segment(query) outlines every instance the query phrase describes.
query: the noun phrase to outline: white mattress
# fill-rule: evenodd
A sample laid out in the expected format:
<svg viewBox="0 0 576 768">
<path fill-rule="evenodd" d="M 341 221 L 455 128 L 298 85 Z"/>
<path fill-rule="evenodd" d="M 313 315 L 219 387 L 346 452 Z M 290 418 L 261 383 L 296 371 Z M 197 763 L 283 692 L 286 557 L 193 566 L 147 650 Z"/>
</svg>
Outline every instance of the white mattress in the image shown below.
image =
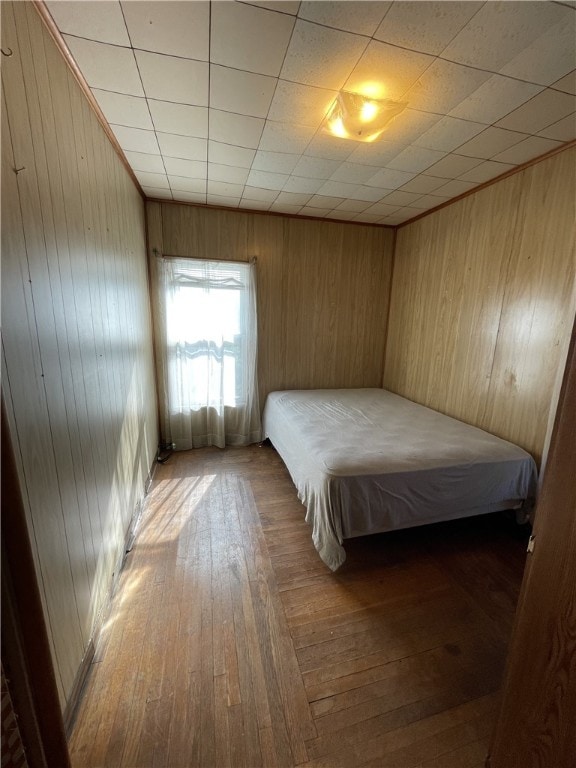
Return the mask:
<svg viewBox="0 0 576 768">
<path fill-rule="evenodd" d="M 521 448 L 488 433 L 381 389 L 275 391 L 268 396 L 264 412 L 264 431 L 284 461 L 296 486 L 299 498 L 307 507 L 306 519 L 312 526 L 312 538 L 321 558 L 333 571 L 345 561 L 343 539 L 352 537 L 516 507 L 535 494 L 536 466 L 531 456 Z"/>
</svg>

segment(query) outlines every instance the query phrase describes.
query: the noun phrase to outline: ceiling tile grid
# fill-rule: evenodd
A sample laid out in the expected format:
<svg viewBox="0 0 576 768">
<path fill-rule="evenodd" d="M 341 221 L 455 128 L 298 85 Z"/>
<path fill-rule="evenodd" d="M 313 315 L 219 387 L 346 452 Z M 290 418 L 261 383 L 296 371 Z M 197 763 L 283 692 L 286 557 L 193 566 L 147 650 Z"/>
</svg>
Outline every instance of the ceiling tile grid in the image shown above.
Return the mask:
<svg viewBox="0 0 576 768">
<path fill-rule="evenodd" d="M 400 224 L 576 138 L 576 7 L 566 2 L 455 1 L 391 2 L 268 1 L 196 0 L 126 1 L 58 0 L 45 3 L 146 195 L 153 198 L 386 225 Z M 361 90 L 377 86 L 380 96 L 408 104 L 375 143 L 361 143 L 332 136 L 324 128 L 326 115 L 340 90 Z"/>
</svg>

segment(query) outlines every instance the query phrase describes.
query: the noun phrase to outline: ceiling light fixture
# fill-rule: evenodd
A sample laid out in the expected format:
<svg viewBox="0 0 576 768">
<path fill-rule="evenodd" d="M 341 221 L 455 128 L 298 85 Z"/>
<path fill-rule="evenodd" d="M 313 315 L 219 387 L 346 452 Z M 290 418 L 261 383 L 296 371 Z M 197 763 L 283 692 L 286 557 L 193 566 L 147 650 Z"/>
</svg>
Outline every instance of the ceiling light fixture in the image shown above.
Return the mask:
<svg viewBox="0 0 576 768">
<path fill-rule="evenodd" d="M 338 95 L 327 116 L 325 130 L 336 137 L 363 142 L 372 142 L 378 139 L 392 120 L 406 108 L 407 104 L 386 99 L 375 99 L 356 93 L 341 91 Z"/>
</svg>

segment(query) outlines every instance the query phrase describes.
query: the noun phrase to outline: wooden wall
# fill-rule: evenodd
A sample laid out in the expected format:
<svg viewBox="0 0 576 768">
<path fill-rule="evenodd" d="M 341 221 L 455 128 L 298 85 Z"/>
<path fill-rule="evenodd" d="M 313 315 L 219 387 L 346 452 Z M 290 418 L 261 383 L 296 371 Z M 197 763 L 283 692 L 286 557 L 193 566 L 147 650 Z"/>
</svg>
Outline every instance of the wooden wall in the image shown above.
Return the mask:
<svg viewBox="0 0 576 768">
<path fill-rule="evenodd" d="M 157 420 L 152 359 L 143 202 L 31 3 L 2 3 L 2 48 L 14 54 L 2 57 L 2 316 L 3 333 L 2 384 L 20 476 L 39 584 L 49 633 L 62 706 L 66 707 L 78 672 L 122 556 L 125 535 L 132 516 L 141 501 L 157 444 Z"/>
<path fill-rule="evenodd" d="M 261 407 L 270 391 L 291 388 L 356 387 L 381 386 L 392 262 L 393 231 L 387 228 L 300 219 L 245 212 L 217 210 L 170 203 L 148 203 L 148 249 L 171 255 L 218 259 L 248 260 L 250 256 L 257 256 L 259 353 L 259 386 Z"/>
<path fill-rule="evenodd" d="M 575 250 L 576 150 L 567 150 L 398 230 L 384 384 L 386 388 L 520 444 L 540 460 L 545 439 L 558 368 L 562 365 L 574 314 Z"/>
</svg>

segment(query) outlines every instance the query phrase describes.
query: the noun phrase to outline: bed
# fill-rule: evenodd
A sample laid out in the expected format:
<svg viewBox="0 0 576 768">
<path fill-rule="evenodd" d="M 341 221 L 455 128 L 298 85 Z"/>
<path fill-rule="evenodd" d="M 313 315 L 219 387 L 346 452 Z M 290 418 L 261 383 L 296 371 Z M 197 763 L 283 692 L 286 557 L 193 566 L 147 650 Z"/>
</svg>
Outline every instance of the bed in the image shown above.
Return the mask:
<svg viewBox="0 0 576 768">
<path fill-rule="evenodd" d="M 311 525 L 313 542 L 321 558 L 334 571 L 345 561 L 344 539 L 507 509 L 518 509 L 535 494 L 537 474 L 534 460 L 528 453 L 514 444 L 382 389 L 339 389 L 335 390 L 302 390 L 275 392 L 268 395 L 263 416 L 264 435 L 269 439 L 283 460 L 297 489 L 299 498 L 306 507 L 306 521 Z"/>
</svg>

